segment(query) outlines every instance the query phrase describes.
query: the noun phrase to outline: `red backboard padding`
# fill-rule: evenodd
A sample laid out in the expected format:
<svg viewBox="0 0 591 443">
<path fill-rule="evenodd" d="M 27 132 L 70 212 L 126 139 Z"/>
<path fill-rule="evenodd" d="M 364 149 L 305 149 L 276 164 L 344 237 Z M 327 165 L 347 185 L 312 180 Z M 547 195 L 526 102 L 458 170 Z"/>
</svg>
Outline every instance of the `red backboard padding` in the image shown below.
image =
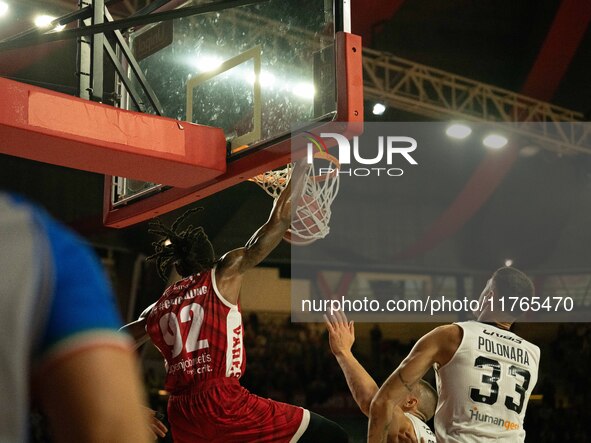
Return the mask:
<svg viewBox="0 0 591 443">
<path fill-rule="evenodd" d="M 132 112 L 6 79 L 0 77 L 0 152 L 24 158 L 97 173 L 120 176 L 179 187 L 188 187 L 207 182 L 223 174 L 226 170 L 226 143 L 223 130 L 141 113 Z"/>
</svg>

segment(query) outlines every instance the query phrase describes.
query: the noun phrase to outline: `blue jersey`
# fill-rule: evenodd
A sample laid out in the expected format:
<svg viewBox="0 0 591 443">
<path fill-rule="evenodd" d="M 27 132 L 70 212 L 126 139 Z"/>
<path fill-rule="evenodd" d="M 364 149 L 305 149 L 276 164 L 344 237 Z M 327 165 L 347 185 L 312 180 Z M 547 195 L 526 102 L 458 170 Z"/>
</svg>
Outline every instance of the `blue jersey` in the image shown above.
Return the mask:
<svg viewBox="0 0 591 443">
<path fill-rule="evenodd" d="M 98 345 L 128 346 L 128 338 L 117 331 L 121 322 L 112 293 L 103 270 L 93 252 L 74 234 L 54 220 L 44 211 L 17 197 L 0 192 L 0 323 L 2 330 L 0 337 L 0 393 L 0 442 L 25 442 L 30 378 L 42 375 L 43 367 L 82 349 Z"/>
</svg>

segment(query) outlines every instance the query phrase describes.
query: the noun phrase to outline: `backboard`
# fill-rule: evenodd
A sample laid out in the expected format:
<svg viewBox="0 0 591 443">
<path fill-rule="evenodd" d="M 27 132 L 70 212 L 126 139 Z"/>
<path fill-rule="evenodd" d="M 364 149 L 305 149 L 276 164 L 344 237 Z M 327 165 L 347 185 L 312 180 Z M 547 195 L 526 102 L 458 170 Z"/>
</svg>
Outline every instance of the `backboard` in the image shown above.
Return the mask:
<svg viewBox="0 0 591 443">
<path fill-rule="evenodd" d="M 361 65 L 361 43 L 359 37 L 349 34 L 348 0 L 306 0 L 295 2 L 288 0 L 267 0 L 168 20 L 139 27 L 129 32 L 128 44 L 151 90 L 145 93 L 133 72 L 133 66 L 128 66 L 135 97 L 119 84 L 122 108 L 134 111 L 141 110 L 178 120 L 222 129 L 226 139 L 227 169 L 217 177 L 203 181 L 196 177 L 195 186 L 186 188 L 171 187 L 164 183 L 151 183 L 120 177 L 105 176 L 104 223 L 113 227 L 124 227 L 187 204 L 245 180 L 264 171 L 282 166 L 291 161 L 291 134 L 294 127 L 315 128 L 332 121 L 359 122 L 363 116 Z M 165 6 L 182 9 L 200 6 L 200 1 L 172 1 Z M 219 4 L 247 3 L 220 1 Z"/>
</svg>

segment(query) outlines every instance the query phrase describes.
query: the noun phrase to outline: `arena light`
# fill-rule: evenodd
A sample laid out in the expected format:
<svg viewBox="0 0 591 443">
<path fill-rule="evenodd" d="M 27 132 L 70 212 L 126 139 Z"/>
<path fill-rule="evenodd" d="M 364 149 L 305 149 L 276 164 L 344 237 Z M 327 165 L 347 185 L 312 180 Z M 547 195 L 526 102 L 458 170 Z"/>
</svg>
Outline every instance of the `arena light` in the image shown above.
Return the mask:
<svg viewBox="0 0 591 443">
<path fill-rule="evenodd" d="M 39 28 L 49 28 L 52 24 L 57 18 L 53 16 L 47 15 L 39 15 L 35 17 L 34 22 L 35 26 Z M 56 25 L 53 30 L 58 32 L 64 29 L 66 25 Z"/>
<path fill-rule="evenodd" d="M 446 133 L 449 137 L 457 139 L 464 139 L 472 133 L 472 129 L 468 126 L 464 124 L 452 124 L 447 128 Z"/>
<path fill-rule="evenodd" d="M 308 82 L 300 82 L 293 87 L 292 92 L 294 95 L 301 98 L 310 100 L 314 98 L 315 94 L 315 88 L 313 84 Z"/>
<path fill-rule="evenodd" d="M 276 78 L 274 74 L 270 72 L 264 70 L 260 72 L 260 78 L 259 80 L 262 86 L 264 86 L 267 88 L 272 88 L 274 87 L 276 82 Z"/>
<path fill-rule="evenodd" d="M 35 26 L 36 26 L 40 28 L 48 28 L 55 19 L 56 18 L 48 15 L 39 15 L 35 17 L 34 22 Z"/>
<path fill-rule="evenodd" d="M 208 72 L 213 71 L 220 67 L 224 61 L 221 57 L 206 55 L 198 58 L 194 63 L 198 70 L 202 72 Z"/>
<path fill-rule="evenodd" d="M 5 2 L 0 0 L 0 17 L 6 16 L 7 15 L 9 10 L 9 6 L 8 3 Z"/>
<path fill-rule="evenodd" d="M 505 137 L 499 134 L 488 134 L 483 140 L 483 145 L 489 148 L 494 149 L 500 149 L 507 145 L 508 141 L 509 140 Z"/>
<path fill-rule="evenodd" d="M 373 107 L 372 113 L 375 115 L 383 115 L 386 109 L 386 107 L 384 104 L 380 103 L 376 103 Z"/>
<path fill-rule="evenodd" d="M 261 71 L 259 77 L 258 76 L 260 86 L 266 89 L 273 89 L 276 84 L 276 78 L 274 74 L 270 72 L 266 71 Z M 254 72 L 250 71 L 245 77 L 247 84 L 254 85 L 257 78 Z"/>
</svg>

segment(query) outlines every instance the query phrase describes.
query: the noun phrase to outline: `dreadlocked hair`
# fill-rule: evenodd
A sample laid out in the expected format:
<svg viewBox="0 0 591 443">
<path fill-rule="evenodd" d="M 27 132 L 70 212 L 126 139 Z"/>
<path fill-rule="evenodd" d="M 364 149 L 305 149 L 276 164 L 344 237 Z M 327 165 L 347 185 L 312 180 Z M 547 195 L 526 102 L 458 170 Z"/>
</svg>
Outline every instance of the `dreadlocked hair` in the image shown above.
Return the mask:
<svg viewBox="0 0 591 443">
<path fill-rule="evenodd" d="M 202 227 L 190 225 L 181 232 L 177 232 L 178 228 L 190 215 L 204 209 L 200 207 L 190 209 L 174 221 L 170 228 L 164 225 L 160 219 L 156 219 L 148 224 L 148 232 L 162 237 L 162 239 L 152 243 L 156 252 L 151 255 L 146 260 L 156 260 L 159 275 L 163 280 L 167 280 L 166 272 L 169 265 L 174 264 L 178 272 L 183 278 L 212 268 L 215 260 L 213 247 Z"/>
</svg>

